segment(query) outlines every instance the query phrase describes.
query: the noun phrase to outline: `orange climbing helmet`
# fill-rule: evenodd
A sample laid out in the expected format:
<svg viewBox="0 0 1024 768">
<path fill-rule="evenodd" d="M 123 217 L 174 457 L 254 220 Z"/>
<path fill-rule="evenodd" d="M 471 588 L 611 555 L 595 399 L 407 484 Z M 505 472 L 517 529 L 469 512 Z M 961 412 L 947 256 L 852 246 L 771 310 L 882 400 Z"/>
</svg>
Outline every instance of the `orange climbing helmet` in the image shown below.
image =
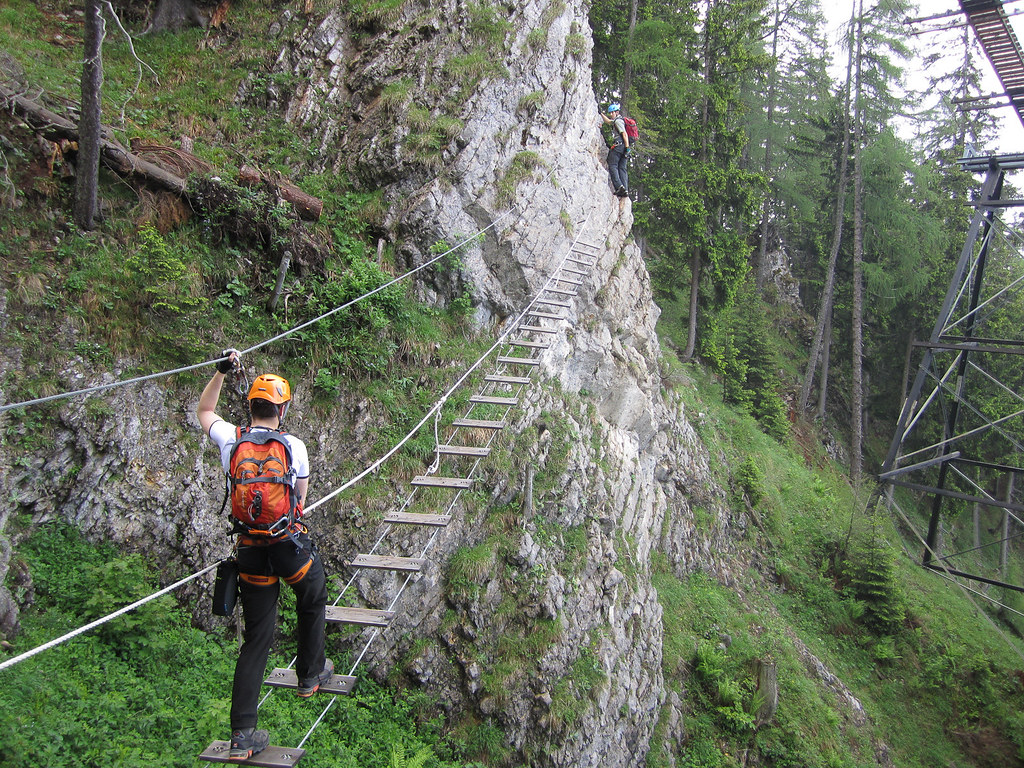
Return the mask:
<svg viewBox="0 0 1024 768">
<path fill-rule="evenodd" d="M 248 400 L 263 399 L 278 405 L 285 404 L 291 400 L 291 392 L 289 382 L 282 377 L 272 374 L 262 374 L 255 379 L 248 394 Z"/>
</svg>

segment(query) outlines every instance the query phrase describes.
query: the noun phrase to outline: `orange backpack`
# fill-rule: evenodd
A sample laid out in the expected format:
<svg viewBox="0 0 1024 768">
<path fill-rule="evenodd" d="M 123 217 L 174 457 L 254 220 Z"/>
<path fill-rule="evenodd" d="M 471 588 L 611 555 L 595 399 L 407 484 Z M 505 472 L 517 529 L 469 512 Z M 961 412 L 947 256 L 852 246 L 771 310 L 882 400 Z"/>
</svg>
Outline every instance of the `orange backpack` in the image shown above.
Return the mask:
<svg viewBox="0 0 1024 768">
<path fill-rule="evenodd" d="M 256 430 L 236 428 L 236 442 L 232 448 L 227 476 L 231 500 L 231 515 L 245 530 L 255 534 L 274 535 L 286 530 L 294 520 L 297 507 L 297 499 L 294 488 L 296 477 L 292 464 L 291 451 L 280 430 Z"/>
</svg>

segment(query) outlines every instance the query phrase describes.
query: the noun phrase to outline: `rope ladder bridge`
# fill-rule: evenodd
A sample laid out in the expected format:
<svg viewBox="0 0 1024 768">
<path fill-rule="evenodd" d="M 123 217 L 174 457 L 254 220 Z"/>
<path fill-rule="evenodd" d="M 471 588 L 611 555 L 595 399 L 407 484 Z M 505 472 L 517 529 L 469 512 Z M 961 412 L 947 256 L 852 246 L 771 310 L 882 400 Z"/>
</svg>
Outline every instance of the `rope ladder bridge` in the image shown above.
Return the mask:
<svg viewBox="0 0 1024 768">
<path fill-rule="evenodd" d="M 450 522 L 461 495 L 474 487 L 476 470 L 490 454 L 495 437 L 508 425 L 510 415 L 533 380 L 530 375 L 541 365 L 537 355 L 550 347 L 550 340 L 565 327 L 572 301 L 596 264 L 602 246 L 583 242 L 578 235 L 550 278 L 492 346 L 433 407 L 427 415 L 407 436 L 408 440 L 434 415 L 435 459 L 431 467 L 411 480 L 409 492 L 399 509 L 384 516 L 382 533 L 368 552 L 358 554 L 346 564 L 354 573 L 326 613 L 327 623 L 373 629 L 347 674 L 335 674 L 318 691 L 333 695 L 306 734 L 296 747 L 270 746 L 245 761 L 228 761 L 230 742 L 216 739 L 198 756 L 209 763 L 230 763 L 271 768 L 291 768 L 306 754 L 305 743 L 335 703 L 334 696 L 350 694 L 356 683 L 355 673 L 373 643 L 396 617 L 396 605 L 414 578 L 428 564 L 427 555 L 440 534 Z M 365 571 L 392 572 L 403 581 L 387 607 L 350 607 L 338 605 L 358 577 Z M 493 371 L 484 376 L 481 390 L 470 396 L 468 410 L 451 424 L 451 432 L 442 442 L 437 432 L 441 410 L 450 395 L 465 382 L 472 372 L 497 351 Z M 429 532 L 428 540 L 418 553 L 396 554 L 387 552 L 390 535 L 395 531 L 412 527 Z M 420 492 L 430 489 L 453 494 L 443 513 L 410 511 Z M 263 682 L 271 689 L 260 702 L 261 707 L 275 688 L 298 688 L 294 657 L 288 667 L 274 669 Z M 357 477 L 309 507 L 307 514 L 376 468 L 402 446 L 404 439 L 388 454 Z M 439 474 L 443 463 L 446 473 Z"/>
</svg>

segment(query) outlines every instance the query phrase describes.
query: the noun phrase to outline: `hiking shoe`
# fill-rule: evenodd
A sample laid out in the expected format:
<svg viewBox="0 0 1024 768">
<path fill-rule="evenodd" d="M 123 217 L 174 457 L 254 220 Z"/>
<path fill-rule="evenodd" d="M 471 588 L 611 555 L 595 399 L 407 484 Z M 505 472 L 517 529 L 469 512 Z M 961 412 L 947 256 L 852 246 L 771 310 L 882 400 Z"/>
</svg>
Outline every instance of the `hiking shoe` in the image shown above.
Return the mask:
<svg viewBox="0 0 1024 768">
<path fill-rule="evenodd" d="M 617 187 L 614 194 L 620 197 L 625 197 L 627 194 L 625 187 L 620 185 L 621 186 Z"/>
<path fill-rule="evenodd" d="M 326 659 L 324 668 L 318 676 L 314 678 L 305 680 L 300 680 L 296 692 L 299 697 L 305 698 L 310 696 L 318 690 L 321 685 L 329 681 L 333 674 L 334 670 L 334 664 L 330 659 Z"/>
<path fill-rule="evenodd" d="M 232 730 L 228 760 L 234 761 L 243 761 L 263 751 L 269 744 L 269 735 L 267 730 L 257 730 L 250 728 Z"/>
</svg>

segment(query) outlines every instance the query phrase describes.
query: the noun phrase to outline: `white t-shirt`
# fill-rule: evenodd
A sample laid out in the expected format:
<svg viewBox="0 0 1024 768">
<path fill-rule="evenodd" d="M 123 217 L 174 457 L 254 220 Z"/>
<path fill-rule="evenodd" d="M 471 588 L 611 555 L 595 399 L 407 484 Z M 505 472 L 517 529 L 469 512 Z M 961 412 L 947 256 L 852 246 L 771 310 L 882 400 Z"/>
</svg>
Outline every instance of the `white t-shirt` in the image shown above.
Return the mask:
<svg viewBox="0 0 1024 768">
<path fill-rule="evenodd" d="M 230 459 L 232 448 L 236 441 L 236 426 L 221 419 L 211 425 L 209 437 L 219 447 L 222 466 L 225 472 L 230 471 Z M 298 479 L 308 478 L 310 473 L 308 454 L 307 448 L 302 440 L 287 433 L 282 436 L 283 440 L 290 448 L 292 459 L 292 465 Z M 255 426 L 253 430 L 273 431 L 265 427 Z"/>
</svg>

